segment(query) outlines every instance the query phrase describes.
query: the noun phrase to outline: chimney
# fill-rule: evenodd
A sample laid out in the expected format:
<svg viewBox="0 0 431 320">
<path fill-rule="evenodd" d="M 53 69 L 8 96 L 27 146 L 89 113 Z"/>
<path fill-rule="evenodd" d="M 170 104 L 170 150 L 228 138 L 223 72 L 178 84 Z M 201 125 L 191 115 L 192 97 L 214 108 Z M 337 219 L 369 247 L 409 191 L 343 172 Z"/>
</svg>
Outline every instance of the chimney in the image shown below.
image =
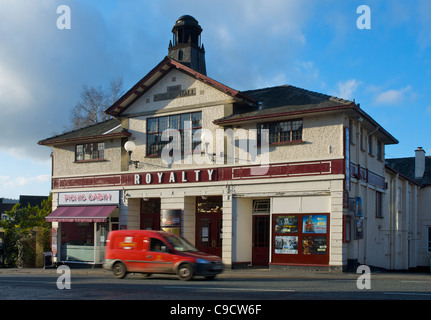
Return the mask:
<svg viewBox="0 0 431 320">
<path fill-rule="evenodd" d="M 415 178 L 419 179 L 423 177 L 425 169 L 425 152 L 422 147 L 418 147 L 416 151 L 415 149 Z"/>
</svg>

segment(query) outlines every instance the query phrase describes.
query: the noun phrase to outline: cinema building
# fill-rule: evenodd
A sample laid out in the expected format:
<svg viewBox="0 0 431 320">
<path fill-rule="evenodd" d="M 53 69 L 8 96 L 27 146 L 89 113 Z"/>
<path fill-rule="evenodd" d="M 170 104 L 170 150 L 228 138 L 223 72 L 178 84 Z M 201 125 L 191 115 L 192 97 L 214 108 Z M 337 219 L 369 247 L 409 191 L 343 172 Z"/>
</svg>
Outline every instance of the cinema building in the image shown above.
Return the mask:
<svg viewBox="0 0 431 320">
<path fill-rule="evenodd" d="M 233 268 L 251 266 L 308 266 L 341 269 L 362 261 L 376 232 L 366 224 L 385 211 L 387 190 L 384 147 L 399 142 L 354 102 L 287 85 L 240 92 L 206 76 L 205 54 L 200 38 L 202 29 L 193 17 L 183 16 L 176 21 L 167 56 L 105 112 L 113 117 L 107 121 L 40 141 L 40 145 L 52 147 L 52 189 L 53 211 L 46 219 L 52 222 L 52 249 L 58 261 L 91 263 L 96 264 L 103 262 L 104 245 L 108 231 L 120 229 L 163 229 L 180 234 L 202 251 L 221 256 L 225 264 Z M 379 264 L 379 259 L 368 255 L 368 265 Z"/>
</svg>

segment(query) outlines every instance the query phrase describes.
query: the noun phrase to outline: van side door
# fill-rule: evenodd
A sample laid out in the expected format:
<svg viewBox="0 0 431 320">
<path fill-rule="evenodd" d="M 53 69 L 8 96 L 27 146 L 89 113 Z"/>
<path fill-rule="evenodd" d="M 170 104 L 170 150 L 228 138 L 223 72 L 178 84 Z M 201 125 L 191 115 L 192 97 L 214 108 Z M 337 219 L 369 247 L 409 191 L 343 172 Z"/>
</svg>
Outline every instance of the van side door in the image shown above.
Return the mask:
<svg viewBox="0 0 431 320">
<path fill-rule="evenodd" d="M 147 263 L 148 268 L 148 272 L 153 273 L 169 273 L 173 272 L 174 263 L 176 258 L 175 254 L 170 253 L 171 250 L 167 244 L 162 240 L 157 238 L 151 237 L 149 240 L 149 245 L 147 253 L 145 259 Z"/>
</svg>

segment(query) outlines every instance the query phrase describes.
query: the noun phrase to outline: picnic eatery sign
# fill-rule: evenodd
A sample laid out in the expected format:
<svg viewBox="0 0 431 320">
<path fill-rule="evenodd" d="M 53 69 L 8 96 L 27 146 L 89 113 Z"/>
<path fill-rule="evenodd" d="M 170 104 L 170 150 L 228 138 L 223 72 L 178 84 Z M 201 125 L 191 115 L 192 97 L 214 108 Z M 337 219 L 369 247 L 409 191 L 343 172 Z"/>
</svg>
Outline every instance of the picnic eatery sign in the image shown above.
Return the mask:
<svg viewBox="0 0 431 320">
<path fill-rule="evenodd" d="M 119 191 L 94 191 L 89 192 L 73 192 L 59 193 L 59 200 L 58 198 L 59 205 L 93 205 L 106 205 L 110 204 L 110 205 L 119 203 Z"/>
</svg>

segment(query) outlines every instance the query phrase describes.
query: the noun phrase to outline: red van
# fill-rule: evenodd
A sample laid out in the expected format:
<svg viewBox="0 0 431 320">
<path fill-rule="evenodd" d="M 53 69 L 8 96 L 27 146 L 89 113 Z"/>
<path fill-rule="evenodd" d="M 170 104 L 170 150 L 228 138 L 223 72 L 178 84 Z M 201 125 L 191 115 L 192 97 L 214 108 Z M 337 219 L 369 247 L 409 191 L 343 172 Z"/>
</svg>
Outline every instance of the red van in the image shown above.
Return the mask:
<svg viewBox="0 0 431 320">
<path fill-rule="evenodd" d="M 174 234 L 162 231 L 142 230 L 118 230 L 109 233 L 106 245 L 104 269 L 113 271 L 115 277 L 120 278 L 125 277 L 127 273 L 143 273 L 149 275 L 154 273 L 159 274 L 175 274 L 182 280 L 190 280 L 195 276 L 203 276 L 208 279 L 214 279 L 216 275 L 223 272 L 223 265 L 220 257 L 200 252 L 185 239 Z"/>
</svg>

